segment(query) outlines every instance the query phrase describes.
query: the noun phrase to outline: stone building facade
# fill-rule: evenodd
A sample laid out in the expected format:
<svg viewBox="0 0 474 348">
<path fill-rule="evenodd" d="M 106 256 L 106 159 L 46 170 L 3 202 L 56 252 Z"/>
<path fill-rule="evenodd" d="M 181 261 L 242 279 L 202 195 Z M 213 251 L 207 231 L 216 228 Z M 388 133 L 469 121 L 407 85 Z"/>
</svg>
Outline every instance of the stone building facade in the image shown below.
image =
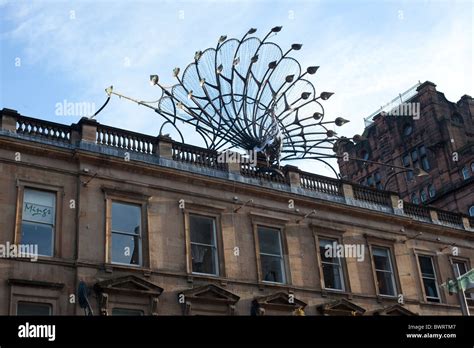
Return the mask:
<svg viewBox="0 0 474 348">
<path fill-rule="evenodd" d="M 345 179 L 365 185 L 382 188 L 399 193 L 404 200 L 418 204 L 429 205 L 442 209 L 474 216 L 474 102 L 471 96 L 465 95 L 456 103 L 448 101 L 442 92 L 436 91 L 436 85 L 427 81 L 417 87 L 414 94 L 408 94 L 402 105 L 409 106 L 419 106 L 420 114 L 391 116 L 379 112 L 370 120 L 363 133 L 363 140 L 357 143 L 347 142 L 339 150 L 340 154 L 346 152 L 349 158 L 357 158 L 387 164 L 386 166 L 354 160 L 344 161 L 341 157 L 338 161 L 341 175 Z M 398 168 L 393 171 L 390 165 L 408 168 L 422 168 L 428 175 L 418 177 L 412 172 L 401 172 Z M 402 111 L 395 102 L 389 106 Z M 399 175 L 391 175 L 398 171 Z"/>
<path fill-rule="evenodd" d="M 462 215 L 406 203 L 401 209 L 396 194 L 305 172 L 291 166 L 284 167 L 285 177 L 264 175 L 246 164 L 218 163 L 216 152 L 176 142 L 166 137 L 154 137 L 110 127 L 85 118 L 69 126 L 23 116 L 10 108 L 1 111 L 0 150 L 0 246 L 37 246 L 37 254 L 3 254 L 0 263 L 0 315 L 35 314 L 84 315 L 83 305 L 87 297 L 94 315 L 412 315 L 461 315 L 458 298 L 447 293 L 439 284 L 471 268 L 474 257 L 474 221 Z"/>
</svg>

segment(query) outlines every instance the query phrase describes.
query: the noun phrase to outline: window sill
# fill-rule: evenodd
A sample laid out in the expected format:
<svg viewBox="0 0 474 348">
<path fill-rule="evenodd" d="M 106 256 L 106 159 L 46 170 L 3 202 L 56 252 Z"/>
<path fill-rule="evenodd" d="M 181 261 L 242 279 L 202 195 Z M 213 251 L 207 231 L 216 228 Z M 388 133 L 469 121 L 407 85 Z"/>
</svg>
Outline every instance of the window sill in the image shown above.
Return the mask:
<svg viewBox="0 0 474 348">
<path fill-rule="evenodd" d="M 347 290 L 330 289 L 326 288 L 322 288 L 321 292 L 321 296 L 323 297 L 327 297 L 329 295 L 338 295 L 338 297 L 344 297 L 350 299 L 352 298 L 352 293 L 345 291 Z"/>
<path fill-rule="evenodd" d="M 377 294 L 377 302 L 381 303 L 382 302 L 398 302 L 398 296 L 394 295 L 387 295 Z"/>
<path fill-rule="evenodd" d="M 150 275 L 151 273 L 151 269 L 143 266 L 137 265 L 115 264 L 117 263 L 104 263 L 103 266 L 106 272 L 110 272 L 111 273 L 115 270 L 133 271 L 138 272 L 143 272 L 145 276 L 146 275 Z"/>
</svg>

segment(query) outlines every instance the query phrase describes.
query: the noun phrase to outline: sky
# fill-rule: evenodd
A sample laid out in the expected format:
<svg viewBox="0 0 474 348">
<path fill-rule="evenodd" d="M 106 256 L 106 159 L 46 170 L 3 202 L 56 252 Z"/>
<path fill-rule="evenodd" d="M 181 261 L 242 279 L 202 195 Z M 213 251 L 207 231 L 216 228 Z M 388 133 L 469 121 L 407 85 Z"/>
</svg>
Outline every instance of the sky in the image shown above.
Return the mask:
<svg viewBox="0 0 474 348">
<path fill-rule="evenodd" d="M 304 66 L 318 65 L 320 69 L 310 79 L 317 89 L 336 93 L 324 103 L 326 119 L 342 116 L 351 122 L 337 129 L 337 134 L 349 137 L 363 132 L 364 118 L 418 82 L 433 81 L 449 101 L 457 102 L 463 94 L 474 95 L 473 60 L 474 2 L 470 0 L 456 1 L 377 1 L 341 0 L 337 1 L 259 0 L 212 1 L 208 0 L 170 1 L 137 0 L 17 1 L 0 0 L 0 108 L 11 108 L 24 115 L 66 124 L 78 122 L 82 115 L 58 112 L 58 106 L 67 103 L 86 103 L 97 110 L 106 99 L 105 88 L 112 85 L 116 91 L 141 100 L 157 100 L 160 91 L 148 83 L 150 74 L 158 74 L 163 85 L 174 84 L 172 72 L 175 67 L 183 69 L 192 61 L 196 51 L 215 46 L 220 35 L 239 38 L 251 28 L 258 28 L 256 36 L 263 37 L 273 26 L 284 26 L 271 40 L 285 48 L 294 43 L 302 43 L 304 47 L 293 55 Z M 109 104 L 96 118 L 100 123 L 157 136 L 163 119 L 151 110 L 113 97 Z M 324 175 L 334 176 L 328 167 L 309 160 L 295 162 L 301 169 Z M 185 133 L 185 141 L 199 145 L 196 134 L 188 129 Z"/>
</svg>

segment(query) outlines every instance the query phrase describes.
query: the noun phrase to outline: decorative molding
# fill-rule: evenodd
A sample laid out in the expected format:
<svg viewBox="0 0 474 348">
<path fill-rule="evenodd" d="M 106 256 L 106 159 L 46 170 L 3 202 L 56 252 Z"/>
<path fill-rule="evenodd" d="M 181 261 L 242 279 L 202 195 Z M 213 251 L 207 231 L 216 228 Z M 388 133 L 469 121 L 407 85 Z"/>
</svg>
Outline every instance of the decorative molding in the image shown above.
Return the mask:
<svg viewBox="0 0 474 348">
<path fill-rule="evenodd" d="M 101 185 L 101 190 L 105 193 L 106 197 L 107 198 L 111 198 L 108 196 L 117 197 L 122 197 L 128 199 L 126 200 L 131 200 L 148 201 L 152 196 L 147 195 L 139 192 L 134 191 L 124 190 L 120 188 L 105 185 Z"/>
<path fill-rule="evenodd" d="M 163 291 L 162 288 L 142 278 L 132 275 L 114 278 L 98 282 L 94 285 L 94 289 L 98 294 L 100 311 L 101 315 L 108 315 L 108 300 L 110 294 L 134 296 L 140 297 L 147 296 L 150 298 L 150 311 L 151 315 L 158 315 L 159 297 Z"/>
<path fill-rule="evenodd" d="M 322 304 L 317 307 L 318 311 L 324 315 L 329 316 L 329 315 L 352 316 L 359 316 L 363 315 L 366 311 L 365 309 L 357 305 L 352 302 L 345 299 L 341 299 L 339 300 L 330 302 Z"/>
<path fill-rule="evenodd" d="M 64 288 L 65 284 L 63 283 L 57 283 L 42 281 L 30 280 L 13 278 L 9 278 L 8 280 L 8 284 L 11 285 L 19 286 L 34 287 L 40 287 L 47 288 L 60 289 Z"/>
<path fill-rule="evenodd" d="M 284 218 L 280 216 L 277 216 L 260 213 L 252 212 L 248 213 L 252 221 L 252 223 L 257 223 L 269 221 L 272 222 L 282 225 L 287 223 L 291 220 L 288 218 Z"/>
<path fill-rule="evenodd" d="M 107 316 L 108 314 L 108 294 L 104 292 L 103 292 L 99 294 L 99 301 L 100 315 Z"/>
<path fill-rule="evenodd" d="M 278 292 L 273 294 L 265 296 L 257 297 L 253 300 L 253 304 L 256 309 L 256 315 L 265 315 L 266 310 L 278 310 L 283 311 L 289 313 L 293 313 L 296 309 L 300 308 L 304 308 L 308 305 L 301 300 L 300 300 L 295 297 L 290 297 L 288 293 L 282 292 Z"/>
<path fill-rule="evenodd" d="M 189 208 L 188 207 L 192 210 L 202 210 L 200 211 L 219 213 L 224 211 L 228 209 L 227 208 L 223 206 L 216 205 L 203 202 L 199 202 L 187 200 L 185 200 L 185 209 Z"/>
<path fill-rule="evenodd" d="M 157 316 L 158 314 L 159 297 L 157 296 L 153 296 L 151 299 L 151 315 L 153 316 Z"/>
<path fill-rule="evenodd" d="M 223 307 L 223 308 L 227 307 L 227 313 L 230 315 L 234 315 L 236 310 L 235 304 L 240 300 L 240 297 L 222 288 L 212 284 L 206 285 L 191 289 L 188 289 L 181 292 L 185 298 L 185 304 L 183 309 L 184 315 L 192 315 L 192 307 L 198 304 L 205 304 L 219 305 Z"/>
<path fill-rule="evenodd" d="M 160 296 L 163 291 L 162 288 L 146 280 L 141 278 L 134 275 L 129 275 L 127 276 L 119 277 L 106 280 L 97 283 L 93 286 L 98 292 L 115 293 L 120 293 L 134 295 L 139 295 Z"/>
<path fill-rule="evenodd" d="M 399 304 L 395 304 L 390 306 L 371 311 L 366 313 L 366 315 L 383 316 L 392 316 L 396 315 L 407 316 L 418 316 L 418 313 L 413 312 L 411 311 Z"/>
</svg>

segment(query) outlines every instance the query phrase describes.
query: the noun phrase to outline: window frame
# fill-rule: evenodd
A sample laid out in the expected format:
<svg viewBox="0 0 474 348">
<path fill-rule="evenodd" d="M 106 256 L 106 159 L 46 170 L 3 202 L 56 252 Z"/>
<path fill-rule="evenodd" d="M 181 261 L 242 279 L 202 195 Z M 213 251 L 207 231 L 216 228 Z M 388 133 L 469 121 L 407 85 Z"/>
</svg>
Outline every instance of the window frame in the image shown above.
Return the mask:
<svg viewBox="0 0 474 348">
<path fill-rule="evenodd" d="M 219 251 L 217 235 L 217 218 L 213 216 L 206 215 L 201 213 L 190 212 L 187 217 L 189 220 L 190 243 L 191 257 L 191 273 L 195 275 L 201 275 L 218 277 L 220 276 L 219 255 Z M 197 272 L 193 270 L 192 263 L 192 244 L 207 246 L 212 248 L 214 252 L 213 258 L 215 265 L 216 273 L 209 273 Z M 209 245 L 201 243 L 193 242 L 191 238 L 191 216 L 197 216 L 207 218 L 213 220 L 213 231 L 212 231 L 214 239 L 214 245 Z"/>
<path fill-rule="evenodd" d="M 397 297 L 400 292 L 400 287 L 395 275 L 396 270 L 395 265 L 392 248 L 389 246 L 378 243 L 370 244 L 369 247 L 372 267 L 373 271 L 375 287 L 377 296 L 389 298 L 393 298 Z M 374 257 L 374 249 L 381 249 L 386 250 L 391 270 L 390 271 L 392 284 L 394 291 L 394 295 L 380 293 L 378 283 L 377 271 L 384 272 L 388 272 L 384 270 L 378 270 L 376 267 Z"/>
<path fill-rule="evenodd" d="M 441 291 L 438 284 L 438 280 L 440 279 L 439 266 L 435 258 L 434 254 L 421 251 L 415 251 L 415 259 L 418 272 L 418 275 L 421 287 L 420 287 L 424 302 L 431 304 L 436 303 L 440 303 L 440 304 L 445 302 Z M 429 301 L 424 284 L 423 277 L 420 264 L 419 257 L 427 257 L 431 259 L 431 263 L 433 268 L 433 272 L 435 277 L 434 279 L 439 301 Z"/>
<path fill-rule="evenodd" d="M 16 302 L 15 311 L 15 315 L 18 316 L 19 316 L 18 312 L 18 308 L 21 303 L 25 303 L 42 306 L 47 306 L 49 309 L 49 314 L 46 315 L 48 316 L 52 316 L 53 314 L 53 304 L 52 304 L 48 302 L 28 301 L 24 300 L 19 300 L 17 301 Z M 33 315 L 29 314 L 26 316 L 35 316 L 37 315 Z"/>
<path fill-rule="evenodd" d="M 452 256 L 449 256 L 449 258 L 450 264 L 459 263 L 463 263 L 465 266 L 468 273 L 471 268 L 471 264 L 470 259 L 466 258 L 461 258 L 457 256 L 456 257 Z M 466 290 L 465 293 L 466 300 L 470 302 L 469 306 L 470 305 L 474 304 L 474 293 L 470 292 L 466 293 Z M 458 277 L 452 270 L 453 275 L 455 279 Z"/>
<path fill-rule="evenodd" d="M 116 265 L 128 266 L 139 267 L 143 267 L 143 224 L 144 220 L 143 215 L 143 207 L 141 204 L 128 202 L 121 199 L 111 199 L 111 210 L 113 210 L 113 204 L 116 203 L 129 206 L 138 207 L 140 210 L 140 231 L 138 234 L 121 231 L 113 231 L 113 216 L 111 212 L 110 235 L 110 242 L 111 246 L 110 253 L 110 263 Z M 133 238 L 138 238 L 139 260 L 138 264 L 125 263 L 113 261 L 113 252 L 112 248 L 114 235 L 122 235 L 129 236 Z"/>
<path fill-rule="evenodd" d="M 328 263 L 324 261 L 322 259 L 320 251 L 320 246 L 321 240 L 335 241 L 339 245 L 341 245 L 339 238 L 330 237 L 326 237 L 322 235 L 317 235 L 317 240 L 318 264 L 320 265 L 321 275 L 321 279 L 322 289 L 327 291 L 342 292 L 342 293 L 346 292 L 345 270 L 342 259 L 344 258 L 337 257 L 338 261 L 338 264 L 340 272 L 340 280 L 342 287 L 341 289 L 331 288 L 326 286 L 326 281 L 324 275 L 323 264 Z M 333 265 L 335 263 L 329 263 Z"/>
<path fill-rule="evenodd" d="M 254 248 L 256 264 L 257 278 L 260 288 L 264 288 L 266 286 L 290 286 L 292 282 L 291 272 L 287 241 L 286 230 L 286 225 L 289 221 L 289 219 L 253 212 L 249 212 L 252 225 Z M 285 277 L 285 283 L 281 283 L 265 281 L 263 280 L 260 255 L 260 247 L 258 235 L 258 226 L 277 229 L 280 231 L 280 241 L 282 249 L 283 264 Z"/>
<path fill-rule="evenodd" d="M 343 235 L 346 231 L 341 230 L 312 225 L 312 228 L 315 245 L 317 267 L 319 272 L 319 279 L 321 288 L 324 293 L 329 293 L 350 294 L 351 292 L 350 278 L 348 275 L 348 270 L 347 259 L 345 258 L 340 259 L 341 263 L 341 268 L 344 287 L 344 290 L 333 289 L 325 287 L 324 276 L 322 266 L 322 262 L 319 250 L 319 240 L 322 239 L 336 240 L 339 244 L 343 244 L 344 240 Z"/>
<path fill-rule="evenodd" d="M 188 280 L 192 281 L 192 277 L 205 277 L 214 279 L 226 277 L 226 266 L 222 230 L 222 213 L 227 210 L 225 207 L 199 202 L 199 203 L 186 200 L 184 202 L 184 209 L 182 209 L 185 241 L 185 259 L 186 273 L 188 276 Z M 207 273 L 193 272 L 192 265 L 191 233 L 190 215 L 198 215 L 214 219 L 217 264 L 216 265 L 217 275 Z"/>
<path fill-rule="evenodd" d="M 132 192 L 102 187 L 105 194 L 105 259 L 105 263 L 113 267 L 129 267 L 134 269 L 141 268 L 149 268 L 150 264 L 149 231 L 150 231 L 148 213 L 150 196 L 142 195 L 136 192 Z M 140 263 L 136 265 L 116 262 L 112 261 L 112 202 L 140 206 L 141 217 L 140 246 Z"/>
<path fill-rule="evenodd" d="M 260 277 L 259 275 L 259 280 L 264 283 L 275 284 L 287 284 L 287 273 L 285 263 L 285 258 L 283 245 L 282 234 L 282 229 L 278 227 L 268 225 L 263 223 L 256 224 L 256 239 L 258 242 L 258 250 L 257 248 L 258 253 L 259 271 Z M 278 232 L 279 247 L 280 251 L 280 255 L 266 253 L 262 253 L 260 249 L 260 243 L 259 228 L 264 228 Z M 264 280 L 262 272 L 262 260 L 261 256 L 278 257 L 280 261 L 280 265 L 282 274 L 282 282 Z"/>
<path fill-rule="evenodd" d="M 60 258 L 62 257 L 62 250 L 61 246 L 62 238 L 63 201 L 64 191 L 64 187 L 23 180 L 17 180 L 17 198 L 15 223 L 15 227 L 13 239 L 15 244 L 17 245 L 21 244 L 22 231 L 23 213 L 24 199 L 25 189 L 29 189 L 34 190 L 48 192 L 55 194 L 55 216 L 54 221 L 53 236 L 52 240 L 53 244 L 52 249 L 52 255 L 38 255 L 38 259 L 43 258 L 43 259 Z"/>
</svg>

